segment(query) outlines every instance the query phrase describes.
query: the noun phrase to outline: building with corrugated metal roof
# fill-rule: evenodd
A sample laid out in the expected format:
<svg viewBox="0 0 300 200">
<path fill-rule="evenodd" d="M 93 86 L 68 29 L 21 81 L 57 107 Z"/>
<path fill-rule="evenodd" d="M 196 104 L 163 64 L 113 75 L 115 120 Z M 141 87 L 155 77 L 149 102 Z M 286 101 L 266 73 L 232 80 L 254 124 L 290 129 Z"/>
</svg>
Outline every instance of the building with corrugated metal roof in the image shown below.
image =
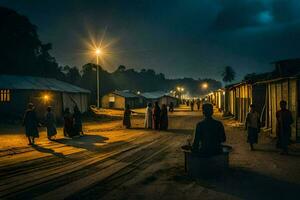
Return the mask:
<svg viewBox="0 0 300 200">
<path fill-rule="evenodd" d="M 66 108 L 70 108 L 72 112 L 74 106 L 77 105 L 82 113 L 88 111 L 89 101 L 89 97 L 90 91 L 68 83 L 51 78 L 36 77 L 30 76 L 2 75 L 0 75 L 0 112 L 2 118 L 17 119 L 21 119 L 27 106 L 29 102 L 33 103 L 36 109 L 37 114 L 39 118 L 43 118 L 44 115 L 48 106 L 52 107 L 57 118 L 60 119 L 62 118 L 63 112 Z"/>
<path fill-rule="evenodd" d="M 105 108 L 120 109 L 124 109 L 127 104 L 131 107 L 129 108 L 139 108 L 144 106 L 144 101 L 143 97 L 140 96 L 129 91 L 117 91 L 117 90 L 107 94 L 102 97 L 102 107 Z"/>
<path fill-rule="evenodd" d="M 158 101 L 159 105 L 165 104 L 166 105 L 170 105 L 171 101 L 175 107 L 176 106 L 177 106 L 179 102 L 179 99 L 169 95 L 170 94 L 162 91 L 154 91 L 156 92 L 151 92 L 141 93 L 140 95 L 145 98 L 145 103 L 151 103 L 153 104 Z"/>
</svg>

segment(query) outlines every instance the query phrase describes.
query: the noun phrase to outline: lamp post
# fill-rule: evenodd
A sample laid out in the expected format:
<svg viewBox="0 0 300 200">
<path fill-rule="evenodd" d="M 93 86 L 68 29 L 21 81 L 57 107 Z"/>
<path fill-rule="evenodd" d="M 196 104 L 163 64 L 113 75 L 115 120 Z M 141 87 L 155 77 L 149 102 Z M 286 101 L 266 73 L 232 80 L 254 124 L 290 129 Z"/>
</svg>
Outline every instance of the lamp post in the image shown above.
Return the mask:
<svg viewBox="0 0 300 200">
<path fill-rule="evenodd" d="M 100 105 L 100 93 L 99 78 L 100 80 L 99 73 L 99 56 L 101 53 L 101 51 L 98 47 L 95 51 L 96 57 L 96 61 L 97 67 L 96 71 L 97 75 L 97 106 L 99 109 Z"/>
</svg>

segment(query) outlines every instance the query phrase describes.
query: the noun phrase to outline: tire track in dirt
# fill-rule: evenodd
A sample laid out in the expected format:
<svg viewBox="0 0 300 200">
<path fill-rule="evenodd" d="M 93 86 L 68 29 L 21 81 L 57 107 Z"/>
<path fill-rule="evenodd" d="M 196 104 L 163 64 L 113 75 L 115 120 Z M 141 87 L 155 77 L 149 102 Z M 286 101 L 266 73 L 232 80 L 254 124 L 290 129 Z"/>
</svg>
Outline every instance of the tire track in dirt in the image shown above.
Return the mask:
<svg viewBox="0 0 300 200">
<path fill-rule="evenodd" d="M 39 191 L 44 189 L 42 188 L 49 188 L 49 186 L 58 185 L 52 191 L 48 193 L 38 197 L 38 199 L 64 199 L 70 195 L 88 187 L 108 177 L 112 174 L 116 173 L 125 167 L 133 165 L 137 161 L 146 159 L 150 157 L 152 153 L 145 153 L 145 151 L 153 149 L 154 153 L 157 148 L 163 143 L 169 140 L 171 136 L 162 136 L 146 144 L 140 144 L 136 149 L 132 149 L 126 152 L 110 157 L 94 166 L 88 166 L 83 170 L 72 173 L 58 179 L 54 180 L 54 182 L 48 182 L 42 187 L 35 189 Z"/>
<path fill-rule="evenodd" d="M 29 174 L 25 173 L 22 177 L 18 176 L 14 178 L 10 178 L 5 181 L 1 180 L 2 185 L 0 189 L 2 196 L 8 195 L 13 193 L 14 197 L 18 191 L 27 190 L 25 189 L 30 188 L 42 183 L 48 182 L 51 183 L 50 179 L 51 180 L 55 179 L 70 173 L 78 171 L 87 167 L 96 164 L 103 162 L 108 159 L 110 159 L 119 154 L 122 155 L 122 153 L 132 150 L 140 146 L 144 146 L 147 144 L 141 143 L 125 147 L 125 150 L 120 150 L 117 152 L 111 152 L 104 155 L 96 156 L 97 157 L 91 156 L 91 157 L 78 162 L 66 163 L 62 166 L 57 167 L 39 171 L 34 173 Z M 149 137 L 151 138 L 144 138 L 150 140 L 148 143 L 154 142 L 160 138 L 155 138 Z M 21 183 L 19 182 L 21 178 Z"/>
</svg>

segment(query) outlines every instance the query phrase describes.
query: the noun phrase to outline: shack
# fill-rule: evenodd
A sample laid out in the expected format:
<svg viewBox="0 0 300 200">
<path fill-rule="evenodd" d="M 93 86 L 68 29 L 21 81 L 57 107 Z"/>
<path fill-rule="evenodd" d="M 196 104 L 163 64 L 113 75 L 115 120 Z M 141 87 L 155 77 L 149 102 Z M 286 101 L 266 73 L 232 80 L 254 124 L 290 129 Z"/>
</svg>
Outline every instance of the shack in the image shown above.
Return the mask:
<svg viewBox="0 0 300 200">
<path fill-rule="evenodd" d="M 116 90 L 107 94 L 102 97 L 102 106 L 103 108 L 120 109 L 124 109 L 127 104 L 132 108 L 139 108 L 144 106 L 144 98 L 127 90 L 121 91 Z"/>
<path fill-rule="evenodd" d="M 89 101 L 89 97 L 90 91 L 65 82 L 60 81 L 52 78 L 48 78 L 28 76 L 4 75 L 0 75 L 0 109 L 1 117 L 4 117 L 6 119 L 22 119 L 25 110 L 29 102 L 33 103 L 36 109 L 37 114 L 39 118 L 43 118 L 45 114 L 47 106 L 51 106 L 58 120 L 62 120 L 63 112 L 66 108 L 70 108 L 72 112 L 74 106 L 77 105 L 82 113 L 88 110 Z"/>
<path fill-rule="evenodd" d="M 153 105 L 156 101 L 160 104 L 159 105 L 165 104 L 168 105 L 172 102 L 174 106 L 177 106 L 179 102 L 179 99 L 175 97 L 169 95 L 169 94 L 162 91 L 157 91 L 155 92 L 151 92 L 141 93 L 140 96 L 142 96 L 145 100 L 145 104 L 152 103 Z"/>
<path fill-rule="evenodd" d="M 294 121 L 292 125 L 292 140 L 300 140 L 300 85 L 300 59 L 291 59 L 289 60 L 284 60 L 273 62 L 275 69 L 274 73 L 275 77 L 271 79 L 257 83 L 257 85 L 264 84 L 266 85 L 266 92 L 265 123 L 265 128 L 270 130 L 270 135 L 276 138 L 276 126 L 277 122 L 276 117 L 276 113 L 280 108 L 280 101 L 284 99 L 287 103 L 288 108 L 292 113 Z"/>
<path fill-rule="evenodd" d="M 263 113 L 263 111 L 265 103 L 265 98 L 266 88 L 265 84 L 259 84 L 259 85 L 248 81 L 244 81 L 239 83 L 228 86 L 225 89 L 225 100 L 226 104 L 225 108 L 225 112 L 234 116 L 235 119 L 242 123 L 244 123 L 246 118 L 246 116 L 249 111 L 249 107 L 252 103 L 253 104 L 255 105 L 256 109 L 259 113 Z"/>
</svg>

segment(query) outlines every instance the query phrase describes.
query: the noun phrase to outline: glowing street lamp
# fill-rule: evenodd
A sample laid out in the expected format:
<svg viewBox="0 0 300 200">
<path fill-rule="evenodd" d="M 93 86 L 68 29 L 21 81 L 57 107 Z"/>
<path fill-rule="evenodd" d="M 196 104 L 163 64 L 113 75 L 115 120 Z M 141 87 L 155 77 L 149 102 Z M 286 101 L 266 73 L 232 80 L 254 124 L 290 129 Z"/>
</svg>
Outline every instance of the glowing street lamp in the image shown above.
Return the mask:
<svg viewBox="0 0 300 200">
<path fill-rule="evenodd" d="M 97 78 L 97 105 L 98 109 L 100 106 L 100 93 L 99 89 L 100 91 L 99 81 L 100 77 L 99 76 L 99 56 L 101 55 L 102 51 L 100 48 L 96 48 L 95 50 L 96 58 L 97 70 L 96 68 Z"/>
<path fill-rule="evenodd" d="M 203 83 L 201 86 L 203 90 L 209 89 L 208 88 L 208 83 Z"/>
</svg>

